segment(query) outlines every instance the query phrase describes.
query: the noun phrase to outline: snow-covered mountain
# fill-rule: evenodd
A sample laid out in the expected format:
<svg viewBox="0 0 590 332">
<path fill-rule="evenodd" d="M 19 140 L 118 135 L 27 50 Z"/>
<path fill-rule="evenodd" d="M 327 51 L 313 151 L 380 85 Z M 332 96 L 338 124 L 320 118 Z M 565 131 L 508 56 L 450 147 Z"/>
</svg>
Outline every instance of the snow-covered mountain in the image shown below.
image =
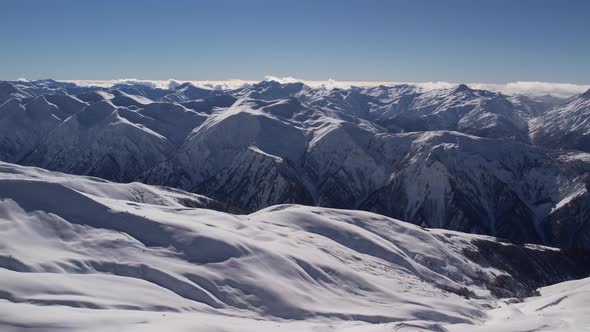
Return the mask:
<svg viewBox="0 0 590 332">
<path fill-rule="evenodd" d="M 590 89 L 583 94 L 565 103 L 560 104 L 546 112 L 541 116 L 533 120 L 531 126 L 531 134 L 532 138 L 536 144 L 551 148 L 566 149 L 572 149 L 590 152 Z"/>
<path fill-rule="evenodd" d="M 252 212 L 275 204 L 290 203 L 372 211 L 421 225 L 498 236 L 519 242 L 535 242 L 565 247 L 590 248 L 590 193 L 590 154 L 572 148 L 584 149 L 587 93 L 570 100 L 510 96 L 460 85 L 453 88 L 425 91 L 411 85 L 340 89 L 312 88 L 301 83 L 262 82 L 234 90 L 209 90 L 186 83 L 165 89 L 136 84 L 119 84 L 110 88 L 83 87 L 73 84 L 46 80 L 29 82 L 2 82 L 0 94 L 4 101 L 0 107 L 0 160 L 76 174 L 97 176 L 119 182 L 137 181 L 173 187 L 207 196 L 239 209 Z"/>
<path fill-rule="evenodd" d="M 230 214 L 223 204 L 204 197 L 165 187 L 155 187 L 139 183 L 119 184 L 96 178 L 76 176 L 0 162 L 0 329 L 7 332 L 29 329 L 60 331 L 71 330 L 110 331 L 114 330 L 285 331 L 306 331 L 463 330 L 502 325 L 501 317 L 527 317 L 522 326 L 575 330 L 587 321 L 586 293 L 575 292 L 588 288 L 587 279 L 541 289 L 541 297 L 528 299 L 519 305 L 513 302 L 535 294 L 538 287 L 589 275 L 590 267 L 587 255 L 535 245 L 513 245 L 490 237 L 437 229 L 427 229 L 369 212 L 294 205 L 277 205 L 249 214 Z M 564 315 L 561 310 L 575 310 L 576 315 Z"/>
</svg>

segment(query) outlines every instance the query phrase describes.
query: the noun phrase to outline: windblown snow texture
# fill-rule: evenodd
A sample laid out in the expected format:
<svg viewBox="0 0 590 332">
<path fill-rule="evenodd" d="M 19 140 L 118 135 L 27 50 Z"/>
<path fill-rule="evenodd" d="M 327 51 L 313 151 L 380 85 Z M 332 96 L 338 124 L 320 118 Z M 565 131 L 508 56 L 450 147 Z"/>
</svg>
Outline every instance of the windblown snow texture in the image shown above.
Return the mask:
<svg viewBox="0 0 590 332">
<path fill-rule="evenodd" d="M 468 330 L 477 324 L 498 332 L 500 327 L 508 331 L 503 317 L 520 319 L 522 328 L 545 330 L 559 329 L 575 331 L 587 325 L 588 309 L 581 304 L 587 301 L 587 279 L 542 289 L 540 298 L 533 298 L 521 304 L 511 304 L 502 298 L 531 296 L 537 287 L 587 275 L 590 269 L 588 256 L 546 247 L 503 243 L 494 238 L 437 229 L 427 229 L 369 212 L 332 209 L 297 205 L 277 205 L 249 214 L 238 215 L 209 209 L 224 206 L 207 198 L 173 189 L 136 183 L 118 184 L 95 178 L 69 175 L 0 162 L 0 330 L 5 331 L 41 330 L 46 331 L 161 331 L 313 331 Z"/>
</svg>

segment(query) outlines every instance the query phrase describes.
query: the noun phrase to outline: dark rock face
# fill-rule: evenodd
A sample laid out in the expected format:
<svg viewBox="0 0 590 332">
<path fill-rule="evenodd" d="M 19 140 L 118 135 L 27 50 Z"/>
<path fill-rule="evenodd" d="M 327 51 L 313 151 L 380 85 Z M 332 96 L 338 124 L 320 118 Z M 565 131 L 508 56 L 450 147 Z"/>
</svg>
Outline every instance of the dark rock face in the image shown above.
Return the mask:
<svg viewBox="0 0 590 332">
<path fill-rule="evenodd" d="M 200 184 L 192 191 L 201 193 L 208 197 L 217 198 L 230 205 L 239 207 L 247 211 L 255 211 L 262 205 L 286 204 L 293 203 L 312 205 L 313 201 L 305 186 L 300 180 L 292 166 L 288 161 L 271 157 L 252 149 L 247 149 L 245 152 L 236 157 L 231 166 Z M 259 183 L 268 183 L 264 188 L 259 187 Z"/>
<path fill-rule="evenodd" d="M 450 183 L 451 193 L 446 195 L 443 200 L 434 201 L 426 199 L 418 208 L 412 212 L 407 211 L 408 199 L 406 189 L 402 184 L 403 180 L 396 181 L 377 191 L 361 204 L 360 208 L 428 227 L 433 227 L 449 229 L 479 234 L 487 234 L 509 239 L 513 241 L 523 243 L 528 242 L 541 243 L 543 236 L 535 229 L 534 214 L 526 204 L 505 184 L 493 179 L 485 186 L 487 190 L 485 196 L 491 199 L 485 203 L 490 207 L 488 211 L 482 209 L 481 196 L 474 195 L 465 186 L 464 179 L 457 178 Z M 441 210 L 440 204 L 445 205 Z M 437 212 L 444 211 L 442 215 Z"/>
<path fill-rule="evenodd" d="M 579 249 L 588 249 L 590 241 L 590 209 L 590 195 L 587 191 L 586 193 L 574 198 L 549 216 L 547 223 L 548 242 L 560 247 Z"/>
<path fill-rule="evenodd" d="M 477 240 L 472 242 L 477 248 L 476 250 L 468 249 L 464 250 L 465 256 L 484 267 L 489 266 L 507 272 L 507 275 L 499 276 L 492 280 L 482 280 L 496 297 L 526 297 L 534 295 L 534 290 L 541 287 L 568 280 L 584 278 L 590 275 L 590 252 L 578 250 L 564 250 L 536 248 L 493 241 Z"/>
</svg>

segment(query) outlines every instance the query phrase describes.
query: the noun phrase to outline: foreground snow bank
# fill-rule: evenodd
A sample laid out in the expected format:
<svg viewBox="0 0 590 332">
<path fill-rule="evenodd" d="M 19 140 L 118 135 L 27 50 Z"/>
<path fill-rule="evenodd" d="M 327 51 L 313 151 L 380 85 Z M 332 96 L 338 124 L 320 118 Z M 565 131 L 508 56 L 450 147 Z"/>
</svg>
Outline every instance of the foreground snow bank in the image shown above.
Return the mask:
<svg viewBox="0 0 590 332">
<path fill-rule="evenodd" d="M 488 312 L 489 318 L 482 325 L 477 327 L 477 331 L 484 332 L 523 331 L 559 331 L 564 332 L 573 331 L 590 331 L 590 278 L 565 282 L 540 289 L 540 296 L 530 298 L 521 303 L 511 303 L 507 301 L 498 301 L 497 308 Z M 459 332 L 474 331 L 474 325 L 454 325 L 448 330 Z"/>
<path fill-rule="evenodd" d="M 429 230 L 372 213 L 290 205 L 273 206 L 249 215 L 237 215 L 200 208 L 216 204 L 207 198 L 169 189 L 138 184 L 115 184 L 96 178 L 78 177 L 0 162 L 0 331 L 25 330 L 159 331 L 163 330 L 236 331 L 284 330 L 288 331 L 375 330 L 442 330 L 444 325 L 468 326 L 487 323 L 489 310 L 496 300 L 494 294 L 516 294 L 514 288 L 524 287 L 523 278 L 541 283 L 576 276 L 575 259 L 557 250 L 537 246 L 522 247 L 496 242 L 493 238 L 440 230 Z M 565 262 L 559 273 L 546 280 L 538 278 L 546 273 L 544 264 L 527 265 L 527 274 L 513 277 L 526 260 Z M 484 249 L 492 245 L 514 250 L 517 259 L 500 265 Z"/>
</svg>

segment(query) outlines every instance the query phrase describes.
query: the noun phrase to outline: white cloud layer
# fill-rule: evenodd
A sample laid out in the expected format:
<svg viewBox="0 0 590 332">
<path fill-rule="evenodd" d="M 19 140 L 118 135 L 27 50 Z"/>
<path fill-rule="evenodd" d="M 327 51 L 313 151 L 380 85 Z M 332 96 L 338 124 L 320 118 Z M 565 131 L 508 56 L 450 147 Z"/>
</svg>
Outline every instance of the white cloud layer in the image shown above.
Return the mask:
<svg viewBox="0 0 590 332">
<path fill-rule="evenodd" d="M 465 83 L 469 86 L 476 89 L 482 89 L 499 92 L 509 95 L 519 95 L 538 96 L 549 95 L 557 97 L 568 97 L 582 93 L 590 89 L 590 85 L 585 85 L 565 83 L 535 82 L 530 82 L 519 81 L 501 84 L 479 83 Z M 168 89 L 174 88 L 183 83 L 188 82 L 198 87 L 217 90 L 234 89 L 244 87 L 258 82 L 259 81 L 235 79 L 216 81 L 201 81 L 197 80 L 186 81 L 171 79 L 165 80 L 116 79 L 118 80 L 68 80 L 79 85 L 108 87 L 118 84 L 142 84 L 147 86 Z M 432 82 L 400 82 L 384 81 L 380 82 L 370 81 L 338 81 L 331 79 L 324 81 L 314 81 L 290 77 L 278 77 L 267 75 L 263 79 L 267 81 L 273 80 L 282 83 L 288 83 L 301 82 L 312 87 L 332 89 L 335 88 L 347 88 L 353 86 L 368 87 L 382 85 L 410 84 L 418 87 L 425 91 L 437 89 L 454 88 L 458 83 L 440 81 Z"/>
<path fill-rule="evenodd" d="M 530 82 L 512 82 L 504 85 L 502 92 L 506 94 L 520 94 L 547 95 L 552 95 L 560 97 L 565 97 L 577 94 L 581 94 L 590 89 L 590 85 L 580 85 L 565 83 Z"/>
</svg>

